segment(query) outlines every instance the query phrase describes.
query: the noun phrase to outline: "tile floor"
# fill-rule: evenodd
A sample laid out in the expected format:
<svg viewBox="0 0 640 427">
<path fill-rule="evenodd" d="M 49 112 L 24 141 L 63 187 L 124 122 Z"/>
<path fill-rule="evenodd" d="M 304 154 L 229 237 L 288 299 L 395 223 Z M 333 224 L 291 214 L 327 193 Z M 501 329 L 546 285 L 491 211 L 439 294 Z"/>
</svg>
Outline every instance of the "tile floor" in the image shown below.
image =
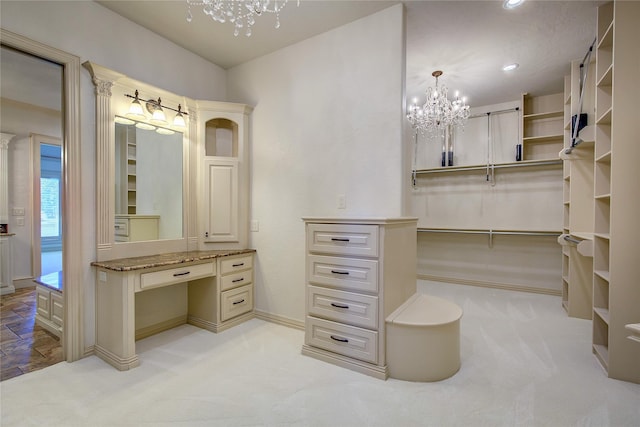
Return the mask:
<svg viewBox="0 0 640 427">
<path fill-rule="evenodd" d="M 18 289 L 14 294 L 2 296 L 0 300 L 0 359 L 1 381 L 53 365 L 63 360 L 62 348 L 59 339 L 44 329 L 35 324 L 36 304 L 36 294 L 35 287 Z"/>
</svg>

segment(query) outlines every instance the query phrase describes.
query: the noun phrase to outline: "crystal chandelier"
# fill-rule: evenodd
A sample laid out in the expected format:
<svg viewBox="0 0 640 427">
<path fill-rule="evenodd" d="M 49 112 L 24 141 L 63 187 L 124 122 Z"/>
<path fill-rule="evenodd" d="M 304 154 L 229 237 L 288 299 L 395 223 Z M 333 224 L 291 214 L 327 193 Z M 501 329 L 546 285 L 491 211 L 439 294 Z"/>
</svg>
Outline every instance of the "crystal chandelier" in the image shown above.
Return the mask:
<svg viewBox="0 0 640 427">
<path fill-rule="evenodd" d="M 415 130 L 434 135 L 441 132 L 450 125 L 463 125 L 470 114 L 469 107 L 466 103 L 466 97 L 460 97 L 457 91 L 453 101 L 448 100 L 448 91 L 447 87 L 443 85 L 439 86 L 438 79 L 443 73 L 442 71 L 435 71 L 431 74 L 435 79 L 435 88 L 429 87 L 427 91 L 427 100 L 422 106 L 418 105 L 418 100 L 414 99 L 413 103 L 408 107 L 407 118 Z"/>
<path fill-rule="evenodd" d="M 276 17 L 275 29 L 280 27 L 279 14 L 289 0 L 191 0 L 186 0 L 188 6 L 187 21 L 191 22 L 193 17 L 191 10 L 191 6 L 202 6 L 203 12 L 217 22 L 224 23 L 227 21 L 234 24 L 234 36 L 237 36 L 243 29 L 247 37 L 251 36 L 252 32 L 251 28 L 255 22 L 255 18 L 265 13 L 274 13 Z"/>
</svg>

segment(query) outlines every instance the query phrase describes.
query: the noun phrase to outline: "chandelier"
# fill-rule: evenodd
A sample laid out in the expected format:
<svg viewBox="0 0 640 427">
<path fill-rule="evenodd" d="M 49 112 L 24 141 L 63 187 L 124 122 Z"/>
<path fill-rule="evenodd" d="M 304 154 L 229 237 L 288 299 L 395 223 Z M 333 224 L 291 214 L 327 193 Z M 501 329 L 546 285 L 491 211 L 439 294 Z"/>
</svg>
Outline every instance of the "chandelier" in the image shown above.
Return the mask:
<svg viewBox="0 0 640 427">
<path fill-rule="evenodd" d="M 435 88 L 429 87 L 427 91 L 427 100 L 422 106 L 418 105 L 418 100 L 414 99 L 412 104 L 408 107 L 407 118 L 415 130 L 434 135 L 441 132 L 450 125 L 463 125 L 470 114 L 469 107 L 466 103 L 466 97 L 460 97 L 457 91 L 454 100 L 450 101 L 448 98 L 448 88 L 443 85 L 439 86 L 438 79 L 443 73 L 442 71 L 435 71 L 431 74 L 435 79 Z"/>
<path fill-rule="evenodd" d="M 188 6 L 187 21 L 191 22 L 193 17 L 191 10 L 191 6 L 202 6 L 203 12 L 217 22 L 224 23 L 227 21 L 234 24 L 234 36 L 238 36 L 243 29 L 247 37 L 251 36 L 252 32 L 251 28 L 255 22 L 255 17 L 258 17 L 265 13 L 272 13 L 276 15 L 275 29 L 280 28 L 279 14 L 289 0 L 186 0 Z"/>
</svg>

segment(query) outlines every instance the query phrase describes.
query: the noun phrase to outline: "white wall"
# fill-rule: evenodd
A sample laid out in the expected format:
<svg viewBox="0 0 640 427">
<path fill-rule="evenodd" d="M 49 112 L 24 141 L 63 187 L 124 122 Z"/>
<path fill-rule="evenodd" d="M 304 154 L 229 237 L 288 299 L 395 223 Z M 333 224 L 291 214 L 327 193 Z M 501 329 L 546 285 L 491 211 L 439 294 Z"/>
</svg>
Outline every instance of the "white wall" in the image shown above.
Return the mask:
<svg viewBox="0 0 640 427">
<path fill-rule="evenodd" d="M 252 117 L 251 200 L 252 219 L 259 221 L 259 231 L 251 234 L 251 246 L 257 249 L 256 296 L 258 310 L 300 321 L 304 320 L 304 264 L 305 242 L 303 216 L 395 216 L 403 214 L 404 151 L 402 137 L 402 117 L 404 61 L 404 36 L 403 5 L 396 6 L 231 69 L 227 75 L 229 100 L 255 105 Z M 338 194 L 346 196 L 346 209 L 337 209 Z"/>
<path fill-rule="evenodd" d="M 2 1 L 1 26 L 5 29 L 80 57 L 82 62 L 88 60 L 115 70 L 129 76 L 175 93 L 196 99 L 225 100 L 225 71 L 219 67 L 184 49 L 90 1 L 50 1 L 16 2 Z M 83 223 L 77 226 L 81 229 L 85 268 L 84 276 L 85 290 L 85 346 L 92 346 L 95 340 L 95 283 L 94 274 L 89 264 L 95 257 L 95 96 L 89 73 L 83 69 L 81 73 L 81 106 L 82 172 L 82 208 Z"/>
</svg>

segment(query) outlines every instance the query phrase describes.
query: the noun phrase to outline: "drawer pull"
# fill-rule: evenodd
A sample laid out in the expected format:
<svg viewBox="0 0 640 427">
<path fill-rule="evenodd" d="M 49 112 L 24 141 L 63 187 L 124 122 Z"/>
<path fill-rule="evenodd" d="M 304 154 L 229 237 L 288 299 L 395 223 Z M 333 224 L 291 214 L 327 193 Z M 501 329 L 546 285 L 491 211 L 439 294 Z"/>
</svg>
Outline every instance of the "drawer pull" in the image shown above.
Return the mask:
<svg viewBox="0 0 640 427">
<path fill-rule="evenodd" d="M 348 242 L 351 240 L 347 238 L 331 238 L 332 241 L 341 242 Z"/>
<path fill-rule="evenodd" d="M 331 273 L 335 274 L 344 275 L 349 275 L 349 272 L 348 271 L 344 272 L 346 271 L 332 270 L 331 269 Z"/>
<path fill-rule="evenodd" d="M 244 277 L 241 278 L 233 280 L 232 279 L 232 283 L 235 283 L 244 281 Z"/>
<path fill-rule="evenodd" d="M 345 309 L 349 309 L 349 307 L 350 306 L 341 304 L 335 303 L 331 303 L 331 306 L 338 308 Z"/>
<path fill-rule="evenodd" d="M 242 299 L 242 300 L 231 303 L 234 305 L 240 304 L 246 301 L 244 300 L 246 299 Z"/>
<path fill-rule="evenodd" d="M 174 273 L 173 276 L 176 277 L 185 276 L 191 273 L 189 272 L 191 271 L 185 271 L 187 272 L 178 273 Z"/>
<path fill-rule="evenodd" d="M 243 263 L 233 264 L 232 263 L 232 267 L 237 267 L 244 266 L 244 261 Z"/>
<path fill-rule="evenodd" d="M 348 343 L 349 341 L 348 339 L 344 338 L 337 337 L 333 335 L 332 335 L 329 337 L 333 340 L 344 343 Z"/>
</svg>

